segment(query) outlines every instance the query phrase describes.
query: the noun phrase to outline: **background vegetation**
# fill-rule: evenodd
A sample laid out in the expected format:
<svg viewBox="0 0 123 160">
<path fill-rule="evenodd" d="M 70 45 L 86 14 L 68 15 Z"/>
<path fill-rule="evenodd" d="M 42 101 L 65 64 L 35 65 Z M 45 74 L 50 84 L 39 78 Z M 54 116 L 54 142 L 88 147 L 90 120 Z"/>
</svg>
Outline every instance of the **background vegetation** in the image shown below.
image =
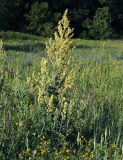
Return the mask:
<svg viewBox="0 0 123 160">
<path fill-rule="evenodd" d="M 26 32 L 31 33 L 37 35 L 41 35 L 45 37 L 50 36 L 52 36 L 56 28 L 56 24 L 66 8 L 70 9 L 69 10 L 69 17 L 71 21 L 71 26 L 75 28 L 74 33 L 75 37 L 94 38 L 98 39 L 103 38 L 118 38 L 123 36 L 123 1 L 121 0 L 77 0 L 79 1 L 73 0 L 59 0 L 61 1 L 53 0 L 0 0 L 0 30 L 5 31 L 10 30 Z"/>
</svg>

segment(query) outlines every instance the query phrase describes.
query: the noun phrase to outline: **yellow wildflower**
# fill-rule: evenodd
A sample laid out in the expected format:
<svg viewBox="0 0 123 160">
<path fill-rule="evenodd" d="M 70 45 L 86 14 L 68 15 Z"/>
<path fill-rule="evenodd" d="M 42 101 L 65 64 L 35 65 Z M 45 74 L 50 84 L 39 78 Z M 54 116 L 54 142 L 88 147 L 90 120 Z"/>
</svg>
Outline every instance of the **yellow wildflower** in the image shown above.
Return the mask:
<svg viewBox="0 0 123 160">
<path fill-rule="evenodd" d="M 66 149 L 66 152 L 69 153 L 70 153 L 70 149 Z"/>
<path fill-rule="evenodd" d="M 112 149 L 116 149 L 117 147 L 117 145 L 116 144 L 112 144 Z"/>
<path fill-rule="evenodd" d="M 26 153 L 28 154 L 30 152 L 30 148 L 27 148 Z"/>
<path fill-rule="evenodd" d="M 48 151 L 46 150 L 48 149 L 44 148 L 42 149 L 41 150 L 41 154 L 43 155 Z"/>
<path fill-rule="evenodd" d="M 63 159 L 65 160 L 70 160 L 68 156 Z"/>
</svg>

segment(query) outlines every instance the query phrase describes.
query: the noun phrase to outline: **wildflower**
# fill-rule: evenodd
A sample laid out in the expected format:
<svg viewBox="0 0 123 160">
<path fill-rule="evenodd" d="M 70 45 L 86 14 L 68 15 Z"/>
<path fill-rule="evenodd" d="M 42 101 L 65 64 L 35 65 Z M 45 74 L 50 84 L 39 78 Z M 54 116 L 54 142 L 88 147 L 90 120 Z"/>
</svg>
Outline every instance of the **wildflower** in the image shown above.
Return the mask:
<svg viewBox="0 0 123 160">
<path fill-rule="evenodd" d="M 49 100 L 48 109 L 49 112 L 52 112 L 53 111 L 54 103 L 54 96 L 52 95 Z"/>
<path fill-rule="evenodd" d="M 88 152 L 85 152 L 82 157 L 84 158 L 88 157 Z"/>
<path fill-rule="evenodd" d="M 66 152 L 69 153 L 70 153 L 70 149 L 66 149 Z"/>
<path fill-rule="evenodd" d="M 54 35 L 54 39 L 50 39 L 48 44 L 46 46 L 46 50 L 48 57 L 46 58 L 42 58 L 40 66 L 40 71 L 38 75 L 35 77 L 37 77 L 36 84 L 34 84 L 35 87 L 38 91 L 38 103 L 42 104 L 41 106 L 47 107 L 46 108 L 47 113 L 55 111 L 54 112 L 53 121 L 59 117 L 62 116 L 62 120 L 64 120 L 68 115 L 68 119 L 71 116 L 74 110 L 73 107 L 75 106 L 73 102 L 71 97 L 73 97 L 72 95 L 76 88 L 75 87 L 76 83 L 75 85 L 76 76 L 74 72 L 71 68 L 71 67 L 73 63 L 73 54 L 72 56 L 73 50 L 73 44 L 71 39 L 73 35 L 73 29 L 70 28 L 70 22 L 67 17 L 68 11 L 66 10 L 61 21 L 59 22 L 57 31 L 56 31 Z M 27 82 L 30 83 L 30 79 L 28 77 Z M 63 100 L 64 96 L 67 102 L 65 104 L 65 100 Z M 43 153 L 46 151 L 42 151 Z"/>
<path fill-rule="evenodd" d="M 19 154 L 19 158 L 23 157 L 22 156 L 20 152 Z"/>
<path fill-rule="evenodd" d="M 37 135 L 35 134 L 37 133 L 33 133 L 33 136 Z"/>
<path fill-rule="evenodd" d="M 70 160 L 68 156 L 63 159 L 65 160 Z"/>
<path fill-rule="evenodd" d="M 76 153 L 76 149 L 74 149 L 73 151 L 74 155 Z"/>
<path fill-rule="evenodd" d="M 36 154 L 36 150 L 34 150 L 33 153 Z"/>
<path fill-rule="evenodd" d="M 41 150 L 41 154 L 43 155 L 48 151 L 46 150 L 48 149 L 44 148 L 42 149 Z"/>
<path fill-rule="evenodd" d="M 117 145 L 116 144 L 112 144 L 112 149 L 116 149 L 117 147 Z"/>
<path fill-rule="evenodd" d="M 19 123 L 19 127 L 21 127 L 23 123 L 22 122 L 21 120 Z"/>
<path fill-rule="evenodd" d="M 93 158 L 93 152 L 90 153 L 90 158 Z"/>
<path fill-rule="evenodd" d="M 30 148 L 27 148 L 26 153 L 28 154 L 30 152 Z"/>
</svg>

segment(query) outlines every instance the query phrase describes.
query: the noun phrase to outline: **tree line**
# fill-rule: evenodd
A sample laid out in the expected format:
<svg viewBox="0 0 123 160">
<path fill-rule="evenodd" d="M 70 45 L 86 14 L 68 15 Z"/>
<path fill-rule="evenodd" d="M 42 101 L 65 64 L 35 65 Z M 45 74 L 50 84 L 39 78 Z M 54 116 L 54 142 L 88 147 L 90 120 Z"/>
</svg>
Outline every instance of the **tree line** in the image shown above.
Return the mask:
<svg viewBox="0 0 123 160">
<path fill-rule="evenodd" d="M 75 28 L 74 29 L 75 37 L 88 38 L 93 38 L 97 39 L 106 38 L 117 38 L 122 37 L 123 33 L 123 0 L 67 0 L 13 0 L 0 0 L 0 30 L 5 31 L 9 30 L 25 32 L 46 37 L 52 36 L 55 29 L 56 29 L 56 25 L 61 17 L 65 9 L 68 8 L 69 10 L 69 18 L 71 22 L 71 26 Z"/>
</svg>

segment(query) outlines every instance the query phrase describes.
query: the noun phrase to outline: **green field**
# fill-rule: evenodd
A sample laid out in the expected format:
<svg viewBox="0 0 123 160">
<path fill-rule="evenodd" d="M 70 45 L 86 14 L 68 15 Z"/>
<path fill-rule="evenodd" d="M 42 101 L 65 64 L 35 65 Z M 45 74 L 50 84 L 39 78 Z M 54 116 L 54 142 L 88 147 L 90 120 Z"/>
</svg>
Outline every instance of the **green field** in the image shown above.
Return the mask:
<svg viewBox="0 0 123 160">
<path fill-rule="evenodd" d="M 122 160 L 123 158 L 123 40 L 112 40 L 98 41 L 92 40 L 72 39 L 76 49 L 71 53 L 74 58 L 70 67 L 70 73 L 74 73 L 62 84 L 64 89 L 60 88 L 60 93 L 56 93 L 57 89 L 53 87 L 58 85 L 49 81 L 54 79 L 56 71 L 49 68 L 45 73 L 45 66 L 41 69 L 41 61 L 43 57 L 47 59 L 46 43 L 49 39 L 33 37 L 23 38 L 20 33 L 20 38 L 14 38 L 2 36 L 4 42 L 3 46 L 4 52 L 0 51 L 1 55 L 5 55 L 0 61 L 0 120 L 0 159 L 3 160 L 56 160 Z M 39 93 L 37 88 L 44 85 L 45 81 L 47 86 L 45 86 L 48 93 L 44 104 L 37 100 L 40 98 Z M 49 111 L 45 103 L 49 103 L 52 96 L 56 98 L 54 101 L 55 107 L 58 99 L 62 109 L 54 108 L 53 111 Z M 67 99 L 66 102 L 72 109 L 70 110 L 62 108 L 64 96 Z M 44 74 L 44 84 L 43 83 L 42 74 Z"/>
<path fill-rule="evenodd" d="M 25 40 L 21 40 L 21 38 L 17 40 L 4 40 L 4 49 L 6 52 L 10 61 L 8 61 L 10 65 L 18 66 L 18 63 L 20 67 L 27 66 L 27 68 L 28 68 L 30 64 L 30 68 L 34 67 L 34 69 L 36 64 L 36 69 L 38 64 L 39 63 L 35 63 L 35 61 L 40 63 L 40 58 L 46 56 L 47 56 L 45 49 L 45 46 L 48 41 L 48 38 L 41 38 L 37 40 L 33 39 Z M 74 54 L 80 58 L 85 59 L 92 59 L 96 61 L 100 60 L 102 56 L 109 56 L 109 55 L 115 60 L 122 62 L 123 56 L 123 41 L 121 40 L 104 40 L 100 41 L 96 40 L 90 40 L 74 39 L 75 46 L 75 50 Z"/>
</svg>

